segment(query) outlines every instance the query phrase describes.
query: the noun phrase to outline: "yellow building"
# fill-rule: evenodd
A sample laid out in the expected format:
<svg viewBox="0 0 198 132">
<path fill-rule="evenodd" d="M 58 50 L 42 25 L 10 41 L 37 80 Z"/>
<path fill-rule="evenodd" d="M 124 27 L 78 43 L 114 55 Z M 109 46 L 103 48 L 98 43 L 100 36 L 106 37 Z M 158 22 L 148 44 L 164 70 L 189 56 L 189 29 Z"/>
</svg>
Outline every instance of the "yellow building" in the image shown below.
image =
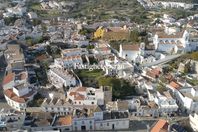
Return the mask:
<svg viewBox="0 0 198 132">
<path fill-rule="evenodd" d="M 95 39 L 100 38 L 102 38 L 104 34 L 105 30 L 102 26 L 98 28 L 94 33 L 94 37 Z"/>
</svg>

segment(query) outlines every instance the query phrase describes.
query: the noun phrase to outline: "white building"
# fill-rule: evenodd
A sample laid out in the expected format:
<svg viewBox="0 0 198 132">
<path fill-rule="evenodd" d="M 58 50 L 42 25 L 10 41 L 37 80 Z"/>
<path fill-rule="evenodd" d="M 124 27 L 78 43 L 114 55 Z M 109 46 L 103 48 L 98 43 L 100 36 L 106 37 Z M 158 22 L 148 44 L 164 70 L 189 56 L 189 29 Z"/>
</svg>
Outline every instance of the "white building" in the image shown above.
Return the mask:
<svg viewBox="0 0 198 132">
<path fill-rule="evenodd" d="M 17 74 L 15 73 L 9 73 L 4 77 L 3 82 L 3 89 L 5 90 L 11 88 L 15 85 L 23 83 L 26 83 L 28 80 L 28 75 L 27 71 L 24 71 Z"/>
<path fill-rule="evenodd" d="M 4 93 L 5 98 L 8 104 L 9 105 L 13 108 L 19 111 L 24 111 L 26 109 L 27 105 L 28 102 L 31 101 L 36 93 L 36 92 L 31 89 L 30 90 L 27 84 L 21 84 L 19 85 L 13 87 L 13 88 L 5 90 Z"/>
<path fill-rule="evenodd" d="M 102 60 L 100 60 L 100 64 L 105 72 L 105 75 L 113 76 L 117 75 L 117 77 L 122 78 L 126 78 L 131 77 L 132 73 L 134 72 L 134 68 L 132 64 L 131 64 L 127 61 L 122 58 L 121 58 L 114 56 L 106 56 L 106 58 Z"/>
<path fill-rule="evenodd" d="M 94 113 L 95 123 L 95 130 L 125 130 L 129 129 L 129 123 L 128 114 L 127 112 L 96 112 Z M 116 113 L 120 114 L 118 115 L 120 116 L 116 116 Z M 113 114 L 115 113 L 115 115 Z M 113 117 L 110 117 L 111 116 Z"/>
<path fill-rule="evenodd" d="M 84 118 L 82 117 L 80 118 L 73 118 L 73 122 L 72 123 L 73 125 L 72 126 L 74 131 L 85 131 L 94 130 L 95 129 L 94 126 L 95 126 L 94 117 L 86 118 L 85 116 Z"/>
<path fill-rule="evenodd" d="M 77 87 L 75 88 L 70 88 L 70 89 L 67 93 L 67 98 L 74 106 L 77 105 L 94 106 L 100 105 L 104 105 L 104 92 L 101 87 L 101 89 L 89 88 L 81 87 Z"/>
<path fill-rule="evenodd" d="M 132 45 L 126 44 L 122 45 L 120 45 L 119 56 L 130 61 L 136 61 L 136 58 L 139 57 L 137 56 L 141 54 L 140 46 L 136 44 L 130 44 Z"/>
<path fill-rule="evenodd" d="M 72 48 L 74 49 L 65 49 L 61 51 L 62 58 L 63 57 L 76 56 L 80 56 L 84 54 L 85 54 L 89 53 L 85 50 L 87 49 L 76 48 Z"/>
<path fill-rule="evenodd" d="M 58 113 L 60 115 L 67 115 L 71 113 L 73 109 L 72 110 L 72 106 L 67 100 L 53 97 L 52 99 L 50 98 L 46 98 L 43 102 L 41 106 L 43 111 L 48 112 L 54 113 Z"/>
<path fill-rule="evenodd" d="M 176 98 L 178 103 L 181 107 L 183 111 L 185 111 L 189 113 L 194 112 L 198 112 L 198 89 L 195 87 L 184 87 L 180 89 L 181 90 L 176 91 Z"/>
<path fill-rule="evenodd" d="M 84 64 L 83 63 L 81 56 L 67 56 L 69 57 L 58 58 L 54 60 L 54 64 L 60 67 L 69 68 L 74 67 L 80 65 Z"/>
<path fill-rule="evenodd" d="M 7 68 L 8 72 L 10 70 L 24 70 L 24 66 L 25 60 L 22 49 L 21 49 L 19 44 L 7 44 L 7 49 L 4 53 L 6 60 L 8 64 L 8 68 Z M 9 67 L 9 65 L 11 69 L 8 69 Z"/>
<path fill-rule="evenodd" d="M 99 47 L 101 48 L 96 48 L 93 50 L 94 54 L 103 54 L 101 55 L 110 54 L 111 53 L 111 49 L 107 47 Z"/>
<path fill-rule="evenodd" d="M 74 131 L 93 130 L 128 130 L 129 128 L 129 124 L 128 113 L 126 112 L 111 112 L 101 111 L 99 112 L 94 112 L 94 116 L 90 117 L 85 117 L 73 118 L 73 129 Z"/>
<path fill-rule="evenodd" d="M 198 131 L 198 114 L 196 113 L 192 114 L 189 115 L 190 124 L 192 128 L 195 132 Z"/>
<path fill-rule="evenodd" d="M 159 109 L 162 113 L 170 114 L 177 111 L 178 109 L 178 105 L 176 104 L 176 100 L 172 98 L 172 97 L 169 91 L 165 91 L 167 92 L 163 92 L 163 95 L 158 92 L 157 93 L 157 94 L 154 98 L 155 103 L 158 105 Z"/>
<path fill-rule="evenodd" d="M 15 15 L 22 16 L 26 11 L 26 7 L 23 7 L 19 5 L 16 6 L 11 8 L 7 8 L 6 10 L 8 11 L 5 13 L 3 13 L 4 17 L 12 16 Z"/>
<path fill-rule="evenodd" d="M 156 33 L 153 39 L 153 44 L 154 42 L 155 48 L 159 51 L 161 51 L 169 53 L 177 53 L 179 51 L 191 51 L 191 48 L 189 44 L 189 33 L 185 30 L 186 31 L 178 32 L 172 34 L 161 32 Z"/>
<path fill-rule="evenodd" d="M 188 4 L 184 2 L 177 2 L 163 1 L 155 1 L 154 4 L 161 7 L 166 8 L 179 8 L 190 9 L 194 7 L 194 5 L 192 4 Z"/>
<path fill-rule="evenodd" d="M 49 71 L 48 74 L 48 78 L 53 85 L 57 88 L 60 88 L 70 86 L 75 86 L 76 84 L 76 79 L 72 72 L 70 71 L 65 70 L 61 68 L 55 67 L 52 66 Z"/>
<path fill-rule="evenodd" d="M 195 31 L 190 31 L 189 40 L 190 46 L 192 51 L 197 51 L 198 49 L 198 31 L 194 30 Z"/>
</svg>

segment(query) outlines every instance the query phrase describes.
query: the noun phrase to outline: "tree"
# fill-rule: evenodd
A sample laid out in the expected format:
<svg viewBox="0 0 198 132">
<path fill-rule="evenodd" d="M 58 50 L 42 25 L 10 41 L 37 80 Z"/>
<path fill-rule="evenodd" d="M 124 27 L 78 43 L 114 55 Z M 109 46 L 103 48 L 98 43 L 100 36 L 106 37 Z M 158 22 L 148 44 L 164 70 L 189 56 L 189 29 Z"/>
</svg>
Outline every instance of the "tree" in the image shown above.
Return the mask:
<svg viewBox="0 0 198 132">
<path fill-rule="evenodd" d="M 184 68 L 184 73 L 187 74 L 190 72 L 191 72 L 191 66 L 190 62 L 186 64 Z"/>
<path fill-rule="evenodd" d="M 47 45 L 46 50 L 46 52 L 50 55 L 52 55 L 53 52 L 52 51 L 51 46 Z"/>
<path fill-rule="evenodd" d="M 94 45 L 89 45 L 88 44 L 87 49 L 93 49 L 94 47 Z"/>
<path fill-rule="evenodd" d="M 8 25 L 13 25 L 14 23 L 18 18 L 14 15 L 13 17 L 8 17 L 4 18 L 5 24 Z"/>
<path fill-rule="evenodd" d="M 158 84 L 156 89 L 158 92 L 163 93 L 165 91 L 166 91 L 165 85 L 164 87 L 162 84 Z"/>
<path fill-rule="evenodd" d="M 198 61 L 198 52 L 194 52 L 191 54 L 191 58 L 194 60 Z"/>
<path fill-rule="evenodd" d="M 26 40 L 26 44 L 30 46 L 34 45 L 33 44 L 33 41 L 31 37 L 26 37 L 25 40 Z"/>
<path fill-rule="evenodd" d="M 40 25 L 41 24 L 41 20 L 35 19 L 34 18 L 32 22 L 33 26 Z"/>
<path fill-rule="evenodd" d="M 135 88 L 136 87 L 132 85 L 127 81 L 123 79 L 119 79 L 112 77 L 102 77 L 98 80 L 99 82 L 99 86 L 111 86 L 112 88 L 112 93 L 113 99 L 121 99 L 127 97 L 125 96 L 130 96 L 136 94 Z"/>
<path fill-rule="evenodd" d="M 130 32 L 130 40 L 133 42 L 139 42 L 139 32 L 136 30 L 134 30 Z"/>
</svg>

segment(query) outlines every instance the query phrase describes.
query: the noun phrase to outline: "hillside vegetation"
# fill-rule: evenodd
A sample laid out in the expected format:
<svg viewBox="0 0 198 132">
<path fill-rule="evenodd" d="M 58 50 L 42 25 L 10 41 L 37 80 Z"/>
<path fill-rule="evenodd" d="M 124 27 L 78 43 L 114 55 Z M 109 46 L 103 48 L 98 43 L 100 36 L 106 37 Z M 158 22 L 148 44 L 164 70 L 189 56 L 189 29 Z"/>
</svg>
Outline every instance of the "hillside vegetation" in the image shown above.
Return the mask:
<svg viewBox="0 0 198 132">
<path fill-rule="evenodd" d="M 136 1 L 138 0 L 74 0 L 71 2 L 75 2 L 76 4 L 70 11 L 70 17 L 78 18 L 85 17 L 89 20 L 92 21 L 96 21 L 112 19 L 113 18 L 123 20 L 131 20 L 139 23 L 143 23 L 148 22 L 147 13 L 143 7 Z M 72 1 L 70 0 L 66 0 L 67 2 Z"/>
<path fill-rule="evenodd" d="M 152 1 L 157 1 L 170 2 L 178 2 L 191 3 L 198 3 L 198 0 L 154 0 Z"/>
</svg>

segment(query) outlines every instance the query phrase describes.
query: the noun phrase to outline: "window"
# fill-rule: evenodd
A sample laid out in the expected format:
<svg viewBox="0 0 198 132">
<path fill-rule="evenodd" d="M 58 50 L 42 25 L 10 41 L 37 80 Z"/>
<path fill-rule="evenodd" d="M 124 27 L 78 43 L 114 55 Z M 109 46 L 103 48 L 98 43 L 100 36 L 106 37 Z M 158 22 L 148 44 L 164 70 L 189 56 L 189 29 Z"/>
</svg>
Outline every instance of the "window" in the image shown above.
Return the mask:
<svg viewBox="0 0 198 132">
<path fill-rule="evenodd" d="M 100 126 L 103 126 L 102 122 L 101 124 L 100 122 Z"/>
<path fill-rule="evenodd" d="M 90 126 L 90 130 L 92 130 L 93 129 L 91 124 Z"/>
<path fill-rule="evenodd" d="M 107 126 L 109 126 L 109 123 L 107 123 Z"/>
<path fill-rule="evenodd" d="M 90 121 L 90 124 L 92 124 L 92 121 Z"/>
<path fill-rule="evenodd" d="M 74 122 L 75 125 L 77 125 L 77 122 Z"/>
<path fill-rule="evenodd" d="M 82 124 L 84 124 L 84 121 L 82 121 Z"/>
<path fill-rule="evenodd" d="M 63 129 L 66 131 L 67 131 L 71 130 L 68 128 Z"/>
</svg>

